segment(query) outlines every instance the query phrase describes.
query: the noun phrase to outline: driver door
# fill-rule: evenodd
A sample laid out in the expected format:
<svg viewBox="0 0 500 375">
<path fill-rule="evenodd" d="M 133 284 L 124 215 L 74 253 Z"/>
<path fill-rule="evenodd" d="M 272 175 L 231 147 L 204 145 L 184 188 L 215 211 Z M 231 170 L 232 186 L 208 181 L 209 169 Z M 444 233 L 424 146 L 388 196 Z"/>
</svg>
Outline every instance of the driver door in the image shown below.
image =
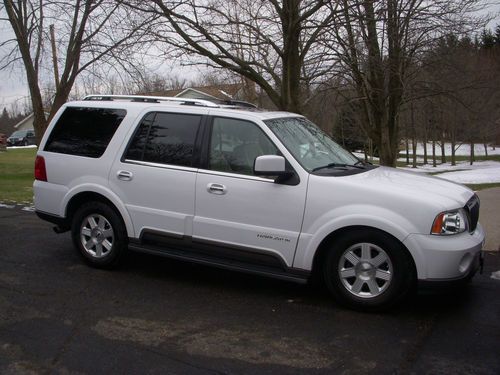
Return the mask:
<svg viewBox="0 0 500 375">
<path fill-rule="evenodd" d="M 253 173 L 253 163 L 258 155 L 280 154 L 278 149 L 256 123 L 238 119 L 215 117 L 210 128 L 210 136 L 207 169 L 199 169 L 196 184 L 196 194 L 195 215 L 193 225 L 193 241 L 205 241 L 244 251 L 264 253 L 278 258 L 287 266 L 291 267 L 302 223 L 306 194 L 306 181 L 300 181 L 294 185 L 276 184 L 273 179 L 257 177 Z"/>
</svg>

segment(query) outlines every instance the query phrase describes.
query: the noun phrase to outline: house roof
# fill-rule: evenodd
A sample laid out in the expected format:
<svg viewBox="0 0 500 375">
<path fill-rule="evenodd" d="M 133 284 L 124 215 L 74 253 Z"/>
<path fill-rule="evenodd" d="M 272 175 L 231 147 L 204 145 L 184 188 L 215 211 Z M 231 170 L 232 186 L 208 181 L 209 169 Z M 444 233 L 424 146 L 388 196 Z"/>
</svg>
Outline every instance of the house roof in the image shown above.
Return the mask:
<svg viewBox="0 0 500 375">
<path fill-rule="evenodd" d="M 14 125 L 14 129 L 17 129 L 32 118 L 34 117 L 34 113 L 33 112 L 27 116 L 20 121 L 16 124 Z M 48 116 L 49 116 L 49 112 L 48 110 L 44 110 L 45 115 Z"/>
<path fill-rule="evenodd" d="M 191 87 L 180 89 L 162 91 L 151 93 L 147 93 L 147 95 L 160 96 L 168 96 L 173 97 L 177 96 L 181 97 L 188 93 L 199 94 L 200 98 L 205 98 L 206 96 L 217 99 L 224 100 L 235 99 L 238 93 L 242 88 L 241 84 L 222 84 L 220 85 L 205 86 L 195 87 Z"/>
<path fill-rule="evenodd" d="M 18 129 L 20 127 L 26 122 L 30 120 L 34 115 L 34 113 L 31 113 L 31 114 L 24 118 L 16 124 L 14 125 L 14 129 Z"/>
</svg>

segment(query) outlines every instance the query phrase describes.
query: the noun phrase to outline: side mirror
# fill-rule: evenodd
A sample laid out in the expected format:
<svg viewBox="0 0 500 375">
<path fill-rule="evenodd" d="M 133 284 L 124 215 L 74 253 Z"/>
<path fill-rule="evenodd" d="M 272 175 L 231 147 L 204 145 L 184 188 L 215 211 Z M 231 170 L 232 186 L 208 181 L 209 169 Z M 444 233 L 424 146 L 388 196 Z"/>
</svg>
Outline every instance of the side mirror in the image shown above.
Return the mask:
<svg viewBox="0 0 500 375">
<path fill-rule="evenodd" d="M 263 155 L 256 158 L 254 164 L 254 174 L 258 176 L 262 176 L 281 177 L 289 176 L 293 173 L 286 170 L 286 165 L 284 156 L 270 155 Z"/>
</svg>

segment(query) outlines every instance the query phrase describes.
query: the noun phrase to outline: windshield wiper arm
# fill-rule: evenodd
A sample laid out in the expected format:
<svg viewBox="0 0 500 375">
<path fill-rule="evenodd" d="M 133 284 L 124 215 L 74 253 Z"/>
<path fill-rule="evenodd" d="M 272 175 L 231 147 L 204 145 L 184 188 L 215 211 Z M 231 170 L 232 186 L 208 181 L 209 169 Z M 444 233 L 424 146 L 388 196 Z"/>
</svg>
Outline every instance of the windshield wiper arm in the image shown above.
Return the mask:
<svg viewBox="0 0 500 375">
<path fill-rule="evenodd" d="M 360 160 L 359 160 L 352 166 L 363 165 L 361 166 L 374 165 L 371 162 Z"/>
<path fill-rule="evenodd" d="M 360 169 L 365 169 L 365 166 L 363 165 L 357 165 L 358 163 L 357 161 L 357 163 L 350 165 L 352 164 L 334 163 L 330 163 L 326 165 L 314 168 L 312 171 L 313 172 L 323 169 L 332 168 L 343 168 L 352 167 Z"/>
</svg>

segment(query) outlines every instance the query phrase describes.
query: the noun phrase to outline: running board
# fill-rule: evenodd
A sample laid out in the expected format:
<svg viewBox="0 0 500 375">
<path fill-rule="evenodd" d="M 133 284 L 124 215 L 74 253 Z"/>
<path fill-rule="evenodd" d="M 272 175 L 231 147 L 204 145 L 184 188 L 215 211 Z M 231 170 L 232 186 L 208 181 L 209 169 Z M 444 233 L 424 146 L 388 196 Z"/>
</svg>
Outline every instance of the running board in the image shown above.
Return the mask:
<svg viewBox="0 0 500 375">
<path fill-rule="evenodd" d="M 310 275 L 307 271 L 295 269 L 287 269 L 285 270 L 278 268 L 254 264 L 242 261 L 203 254 L 184 249 L 177 249 L 169 247 L 146 246 L 142 244 L 130 243 L 128 247 L 130 250 L 190 262 L 229 270 L 269 277 L 302 284 L 306 284 Z"/>
</svg>

